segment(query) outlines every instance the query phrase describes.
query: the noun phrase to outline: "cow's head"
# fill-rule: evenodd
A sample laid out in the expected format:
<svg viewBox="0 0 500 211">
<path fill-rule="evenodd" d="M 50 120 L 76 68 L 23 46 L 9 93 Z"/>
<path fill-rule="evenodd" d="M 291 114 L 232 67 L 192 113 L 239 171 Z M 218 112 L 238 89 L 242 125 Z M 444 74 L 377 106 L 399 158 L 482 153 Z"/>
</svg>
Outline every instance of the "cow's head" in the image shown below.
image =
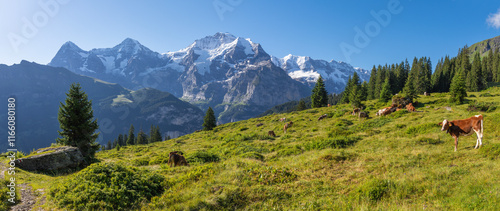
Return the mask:
<svg viewBox="0 0 500 211">
<path fill-rule="evenodd" d="M 447 131 L 449 128 L 450 127 L 454 125 L 453 123 L 448 121 L 449 120 L 444 119 L 446 120 L 443 120 L 443 122 L 441 122 L 437 125 L 442 126 L 441 131 Z"/>
</svg>

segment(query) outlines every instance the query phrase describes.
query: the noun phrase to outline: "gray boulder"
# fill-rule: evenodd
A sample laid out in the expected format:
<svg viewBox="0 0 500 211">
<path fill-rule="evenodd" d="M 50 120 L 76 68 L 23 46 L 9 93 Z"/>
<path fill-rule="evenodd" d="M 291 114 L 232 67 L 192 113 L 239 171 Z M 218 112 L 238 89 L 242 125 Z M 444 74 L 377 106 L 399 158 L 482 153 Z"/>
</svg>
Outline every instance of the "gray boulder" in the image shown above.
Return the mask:
<svg viewBox="0 0 500 211">
<path fill-rule="evenodd" d="M 37 155 L 32 156 L 15 160 L 16 167 L 29 171 L 54 171 L 77 167 L 84 163 L 84 158 L 82 154 L 78 148 L 74 147 L 66 146 L 61 147 L 51 148 L 37 151 Z"/>
</svg>

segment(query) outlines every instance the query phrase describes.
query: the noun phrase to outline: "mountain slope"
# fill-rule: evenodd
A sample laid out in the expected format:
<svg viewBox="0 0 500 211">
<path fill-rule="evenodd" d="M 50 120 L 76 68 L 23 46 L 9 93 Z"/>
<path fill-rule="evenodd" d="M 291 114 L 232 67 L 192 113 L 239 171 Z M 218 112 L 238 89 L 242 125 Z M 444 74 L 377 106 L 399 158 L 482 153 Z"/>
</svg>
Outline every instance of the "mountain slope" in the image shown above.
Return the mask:
<svg viewBox="0 0 500 211">
<path fill-rule="evenodd" d="M 349 114 L 350 105 L 343 105 L 268 116 L 218 126 L 215 130 L 190 134 L 173 140 L 146 145 L 127 147 L 97 153 L 102 163 L 137 167 L 146 172 L 160 174 L 166 178 L 161 184 L 164 189 L 155 192 L 156 197 L 140 205 L 142 210 L 189 209 L 224 210 L 228 209 L 259 210 L 283 209 L 290 210 L 304 209 L 309 210 L 415 210 L 423 208 L 433 210 L 461 210 L 468 209 L 495 210 L 500 203 L 500 182 L 497 176 L 500 172 L 500 141 L 495 138 L 500 135 L 500 110 L 488 110 L 491 112 L 469 111 L 469 105 L 448 105 L 448 93 L 436 93 L 431 96 L 420 96 L 416 112 L 399 111 L 386 117 L 375 117 L 374 112 L 387 105 L 373 101 L 364 102 L 371 117 L 363 120 Z M 458 152 L 453 151 L 453 139 L 436 124 L 444 119 L 462 119 L 481 113 L 485 118 L 483 147 L 477 150 L 472 148 L 476 142 L 476 136 L 461 137 Z M 20 172 L 24 182 L 32 183 L 37 187 L 52 187 L 57 190 L 71 182 L 84 182 L 65 179 L 75 178 L 78 173 L 56 177 Z M 500 103 L 500 87 L 495 87 L 482 92 L 469 94 L 468 100 L 494 105 Z M 187 167 L 169 167 L 166 162 L 170 151 L 182 151 L 191 165 Z M 77 200 L 80 193 L 87 193 L 94 188 L 99 188 L 94 180 L 86 190 L 62 196 Z M 54 207 L 61 202 L 50 195 L 51 189 L 46 189 L 47 202 L 46 207 Z M 283 117 L 294 123 L 286 134 L 282 131 L 283 123 L 278 120 Z M 267 137 L 268 130 L 273 130 L 278 137 Z M 329 117 L 320 121 L 315 119 L 324 113 Z M 111 206 L 113 201 L 103 201 L 103 205 Z M 112 193 L 121 194 L 116 190 L 106 189 Z"/>
<path fill-rule="evenodd" d="M 273 57 L 273 61 L 277 67 L 278 66 L 285 70 L 292 78 L 307 85 L 312 89 L 320 75 L 325 81 L 325 87 L 329 93 L 339 93 L 343 91 L 347 82 L 349 76 L 350 76 L 356 71 L 363 81 L 368 81 L 370 76 L 370 72 L 360 68 L 355 68 L 348 64 L 343 62 L 337 62 L 333 60 L 329 62 L 322 60 L 316 60 L 306 56 L 296 56 L 290 54 L 282 58 Z"/>
<path fill-rule="evenodd" d="M 63 68 L 57 68 L 24 61 L 19 64 L 10 66 L 0 65 L 0 95 L 3 100 L 11 96 L 16 97 L 17 141 L 18 149 L 27 152 L 33 149 L 51 145 L 58 136 L 59 124 L 57 118 L 59 103 L 64 101 L 66 97 L 65 93 L 69 90 L 70 84 L 79 82 L 93 104 L 94 114 L 100 126 L 100 135 L 98 141 L 104 143 L 117 137 L 119 133 L 126 133 L 132 122 L 137 130 L 141 128 L 147 131 L 152 124 L 160 126 L 160 130 L 165 134 L 174 137 L 194 131 L 201 128 L 203 112 L 196 107 L 191 105 L 176 98 L 171 94 L 151 89 L 143 89 L 136 91 L 130 91 L 116 84 L 109 83 L 92 78 L 75 74 Z M 5 151 L 7 143 L 1 143 L 0 151 Z M 0 109 L 7 110 L 6 104 L 1 104 Z M 0 118 L 6 118 L 7 113 L 0 113 Z M 0 129 L 3 133 L 6 129 Z"/>
<path fill-rule="evenodd" d="M 353 68 L 349 64 L 332 61 L 312 60 L 307 64 L 313 68 L 307 69 L 293 68 L 287 69 L 286 62 L 271 56 L 265 52 L 261 45 L 246 38 L 237 37 L 228 33 L 218 33 L 194 41 L 191 45 L 178 51 L 161 54 L 153 52 L 136 41 L 128 38 L 113 48 L 94 49 L 90 51 L 84 51 L 70 42 L 64 44 L 49 65 L 67 68 L 77 73 L 121 84 L 126 87 L 134 90 L 142 87 L 150 87 L 169 92 L 204 109 L 210 107 L 218 107 L 215 111 L 221 123 L 246 119 L 256 115 L 275 105 L 309 96 L 313 79 L 322 74 L 327 79 L 326 85 L 329 92 L 339 92 L 343 90 L 347 76 L 358 70 L 363 80 L 370 75 L 363 70 Z M 270 83 L 252 83 L 265 78 Z M 301 73 L 307 72 L 310 76 L 303 77 Z"/>
<path fill-rule="evenodd" d="M 498 36 L 493 38 L 492 38 L 476 43 L 472 45 L 468 48 L 470 55 L 474 55 L 477 52 L 479 52 L 481 56 L 487 55 L 488 51 L 492 49 L 494 50 L 495 49 L 500 50 L 500 36 Z"/>
</svg>

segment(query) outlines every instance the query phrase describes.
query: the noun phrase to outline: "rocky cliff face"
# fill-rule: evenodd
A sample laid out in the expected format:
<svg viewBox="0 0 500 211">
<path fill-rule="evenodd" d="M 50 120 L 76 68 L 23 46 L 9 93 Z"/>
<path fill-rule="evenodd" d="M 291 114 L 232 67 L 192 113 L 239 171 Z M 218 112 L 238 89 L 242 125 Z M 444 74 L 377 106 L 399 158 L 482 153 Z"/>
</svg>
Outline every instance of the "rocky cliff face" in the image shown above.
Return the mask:
<svg viewBox="0 0 500 211">
<path fill-rule="evenodd" d="M 243 112 L 258 109 L 260 113 L 275 105 L 309 96 L 311 88 L 321 74 L 326 80 L 326 87 L 328 91 L 338 93 L 342 91 L 349 75 L 356 71 L 360 74 L 363 80 L 368 74 L 345 63 L 331 61 L 315 60 L 305 57 L 290 56 L 280 59 L 271 56 L 265 52 L 261 45 L 246 38 L 237 37 L 228 33 L 218 33 L 196 40 L 189 46 L 178 51 L 161 54 L 153 52 L 136 41 L 128 38 L 113 48 L 94 49 L 90 51 L 84 51 L 70 42 L 64 44 L 49 65 L 67 68 L 77 73 L 99 78 L 108 81 L 121 84 L 126 87 L 134 90 L 143 87 L 150 87 L 171 93 L 206 110 L 210 105 L 219 116 L 220 122 L 227 122 L 222 116 L 232 113 L 231 120 L 239 120 L 246 119 L 248 115 Z M 238 114 L 232 112 L 232 107 L 238 105 Z M 242 109 L 242 105 L 251 107 Z"/>
</svg>

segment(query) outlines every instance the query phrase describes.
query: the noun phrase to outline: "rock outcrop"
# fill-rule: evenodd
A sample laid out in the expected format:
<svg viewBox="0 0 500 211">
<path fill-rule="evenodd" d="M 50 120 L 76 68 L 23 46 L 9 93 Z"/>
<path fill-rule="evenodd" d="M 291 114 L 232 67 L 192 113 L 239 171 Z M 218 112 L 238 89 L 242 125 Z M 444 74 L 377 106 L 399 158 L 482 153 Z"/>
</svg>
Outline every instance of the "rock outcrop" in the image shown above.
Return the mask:
<svg viewBox="0 0 500 211">
<path fill-rule="evenodd" d="M 74 147 L 66 146 L 62 146 L 64 147 L 51 148 L 43 150 L 37 151 L 37 155 L 35 155 L 28 157 L 15 160 L 16 166 L 24 170 L 31 171 L 56 171 L 70 168 L 74 168 L 79 166 L 85 162 L 82 154 L 78 148 Z"/>
</svg>

